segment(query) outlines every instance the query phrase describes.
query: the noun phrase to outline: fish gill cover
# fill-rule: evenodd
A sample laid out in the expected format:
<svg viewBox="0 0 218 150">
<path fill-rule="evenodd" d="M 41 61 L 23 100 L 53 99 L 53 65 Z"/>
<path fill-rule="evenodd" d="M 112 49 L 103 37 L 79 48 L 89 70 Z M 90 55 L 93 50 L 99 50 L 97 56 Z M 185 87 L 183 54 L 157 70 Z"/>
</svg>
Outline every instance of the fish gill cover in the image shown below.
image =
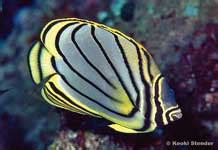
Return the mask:
<svg viewBox="0 0 218 150">
<path fill-rule="evenodd" d="M 1 92 L 0 99 L 0 144 L 0 149 L 6 150 L 21 149 L 32 149 L 34 150 L 49 149 L 137 149 L 141 148 L 148 149 L 180 149 L 184 148 L 189 149 L 193 148 L 204 149 L 217 149 L 218 129 L 218 122 L 217 118 L 218 110 L 218 78 L 218 50 L 218 22 L 217 10 L 218 5 L 217 0 L 192 1 L 175 1 L 137 0 L 133 1 L 129 0 L 110 0 L 106 1 L 96 0 L 66 0 L 62 1 L 54 0 L 33 0 L 29 1 L 3 0 L 0 15 L 0 88 Z M 40 96 L 39 91 L 32 83 L 28 70 L 26 58 L 30 47 L 33 42 L 37 40 L 43 26 L 51 20 L 61 18 L 73 18 L 71 17 L 81 18 L 99 22 L 118 29 L 142 44 L 150 52 L 161 71 L 168 81 L 170 86 L 175 92 L 176 99 L 183 112 L 183 118 L 168 126 L 163 129 L 151 134 L 146 134 L 128 135 L 114 132 L 108 129 L 100 128 L 95 124 L 108 124 L 97 119 L 74 114 L 70 112 L 56 109 L 45 103 Z"/>
</svg>

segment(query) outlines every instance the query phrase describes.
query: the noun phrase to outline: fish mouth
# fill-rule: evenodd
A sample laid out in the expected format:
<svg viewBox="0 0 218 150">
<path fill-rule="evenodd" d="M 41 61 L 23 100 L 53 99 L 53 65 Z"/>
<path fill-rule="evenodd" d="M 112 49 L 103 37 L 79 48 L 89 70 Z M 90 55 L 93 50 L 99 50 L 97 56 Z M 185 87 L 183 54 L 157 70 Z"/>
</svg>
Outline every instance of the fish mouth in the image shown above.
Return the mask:
<svg viewBox="0 0 218 150">
<path fill-rule="evenodd" d="M 174 111 L 169 114 L 170 120 L 171 121 L 175 121 L 181 119 L 183 115 L 181 111 L 181 109 L 178 109 Z"/>
</svg>

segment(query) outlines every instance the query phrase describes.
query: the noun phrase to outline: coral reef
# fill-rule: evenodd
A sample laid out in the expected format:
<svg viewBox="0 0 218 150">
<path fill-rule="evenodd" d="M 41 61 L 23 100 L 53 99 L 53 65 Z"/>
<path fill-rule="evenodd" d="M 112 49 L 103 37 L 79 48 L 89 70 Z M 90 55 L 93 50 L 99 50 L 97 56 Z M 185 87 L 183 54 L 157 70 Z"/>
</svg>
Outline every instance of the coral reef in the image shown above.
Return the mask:
<svg viewBox="0 0 218 150">
<path fill-rule="evenodd" d="M 11 0 L 9 1 L 0 1 L 2 5 L 0 9 L 0 102 L 1 109 L 0 112 L 0 149 L 6 150 L 21 149 L 32 149 L 36 150 L 47 149 L 51 150 L 98 149 L 146 149 L 150 150 L 155 149 L 191 149 L 190 145 L 177 146 L 167 145 L 166 142 L 175 140 L 180 141 L 210 141 L 214 142 L 214 146 L 203 147 L 207 149 L 218 149 L 218 78 L 218 0 L 206 0 L 202 1 L 194 0 L 175 1 L 147 0 L 110 0 L 106 1 L 96 0 L 65 0 L 61 1 L 55 0 L 41 0 L 21 1 Z M 33 42 L 39 38 L 41 28 L 49 21 L 56 18 L 63 18 L 66 17 L 77 17 L 97 21 L 116 28 L 135 39 L 147 48 L 154 58 L 161 70 L 168 80 L 171 87 L 175 90 L 176 98 L 183 110 L 184 118 L 166 127 L 163 133 L 156 133 L 141 135 L 129 135 L 116 133 L 108 129 L 95 128 L 96 124 L 100 124 L 99 120 L 93 120 L 86 117 L 73 114 L 62 110 L 56 109 L 44 102 L 40 96 L 38 87 L 33 85 L 29 76 L 26 58 L 29 48 Z"/>
<path fill-rule="evenodd" d="M 71 130 L 67 130 L 69 131 L 60 131 L 58 135 L 55 139 L 53 143 L 50 145 L 48 149 L 51 150 L 60 150 L 64 149 L 68 150 L 87 149 L 91 150 L 102 149 L 123 149 L 124 147 L 118 144 L 112 143 L 112 141 L 109 136 L 104 136 L 96 134 L 91 133 L 93 132 L 88 132 L 80 131 L 74 132 Z"/>
</svg>

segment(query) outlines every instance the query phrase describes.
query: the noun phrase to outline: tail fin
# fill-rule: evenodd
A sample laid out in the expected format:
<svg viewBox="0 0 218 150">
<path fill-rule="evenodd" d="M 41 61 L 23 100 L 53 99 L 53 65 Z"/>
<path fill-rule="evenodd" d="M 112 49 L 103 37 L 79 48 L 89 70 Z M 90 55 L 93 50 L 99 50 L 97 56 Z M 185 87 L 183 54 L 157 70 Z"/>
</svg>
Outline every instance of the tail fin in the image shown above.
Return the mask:
<svg viewBox="0 0 218 150">
<path fill-rule="evenodd" d="M 44 79 L 49 76 L 55 73 L 55 72 L 52 66 L 51 61 L 52 56 L 49 52 L 44 46 L 41 42 L 37 41 L 39 42 L 34 43 L 29 52 L 28 57 L 28 63 L 31 76 L 34 83 L 38 84 L 44 80 L 42 79 Z"/>
</svg>

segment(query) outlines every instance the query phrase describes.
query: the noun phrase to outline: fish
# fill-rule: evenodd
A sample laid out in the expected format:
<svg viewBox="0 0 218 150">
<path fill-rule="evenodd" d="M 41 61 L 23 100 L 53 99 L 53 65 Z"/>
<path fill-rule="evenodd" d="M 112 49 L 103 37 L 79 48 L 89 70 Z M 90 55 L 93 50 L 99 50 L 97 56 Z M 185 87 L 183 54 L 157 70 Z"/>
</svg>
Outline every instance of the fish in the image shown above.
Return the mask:
<svg viewBox="0 0 218 150">
<path fill-rule="evenodd" d="M 41 95 L 46 102 L 56 107 L 60 108 L 83 115 L 89 115 L 93 117 L 105 119 L 110 122 L 107 126 L 118 132 L 127 133 L 146 133 L 151 132 L 160 127 L 182 118 L 182 111 L 175 99 L 175 95 L 173 91 L 169 86 L 166 79 L 160 71 L 153 58 L 146 48 L 132 38 L 126 35 L 120 31 L 111 27 L 92 21 L 75 18 L 64 18 L 53 20 L 46 24 L 42 30 L 40 35 L 40 39 L 33 44 L 29 50 L 28 59 L 29 70 L 33 81 L 36 85 L 42 84 L 40 91 Z"/>
</svg>

